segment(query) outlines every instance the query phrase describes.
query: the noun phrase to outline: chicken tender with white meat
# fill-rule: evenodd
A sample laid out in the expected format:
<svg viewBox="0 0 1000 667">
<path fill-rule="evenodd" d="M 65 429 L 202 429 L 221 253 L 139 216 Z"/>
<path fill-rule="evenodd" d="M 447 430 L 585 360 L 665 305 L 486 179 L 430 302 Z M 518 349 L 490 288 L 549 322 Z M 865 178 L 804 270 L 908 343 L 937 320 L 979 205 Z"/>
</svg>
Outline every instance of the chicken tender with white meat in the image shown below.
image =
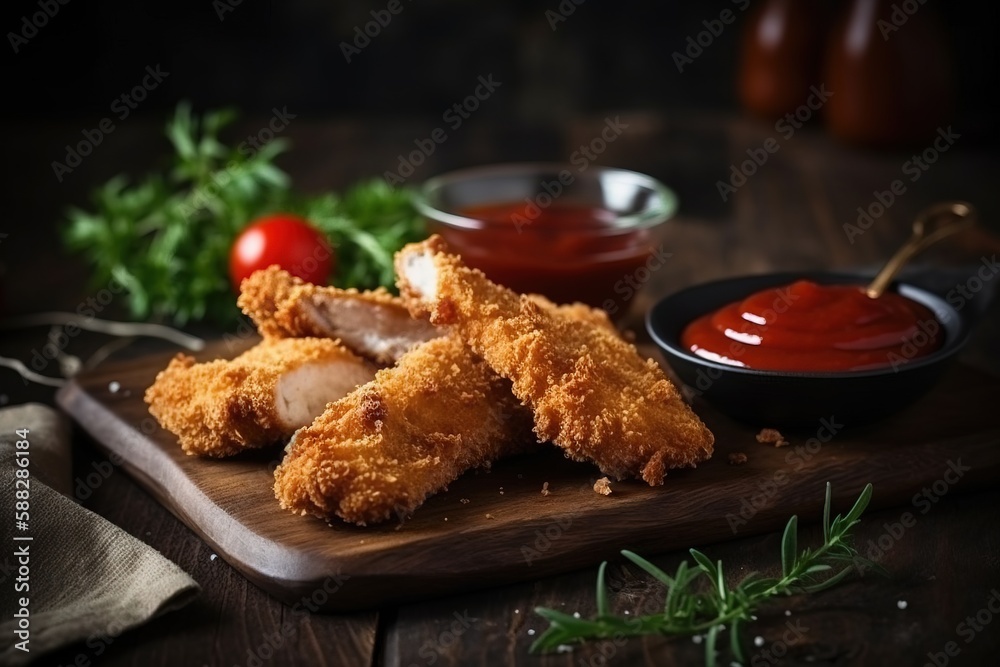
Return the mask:
<svg viewBox="0 0 1000 667">
<path fill-rule="evenodd" d="M 276 266 L 256 272 L 242 282 L 238 304 L 255 323 L 264 338 L 320 337 L 338 339 L 351 350 L 380 364 L 391 364 L 414 346 L 440 336 L 441 332 L 425 318 L 413 319 L 401 300 L 382 289 L 361 292 L 357 290 L 315 285 L 301 280 Z"/>
<path fill-rule="evenodd" d="M 232 360 L 215 360 L 200 364 L 186 354 L 178 354 L 158 376 L 144 394 L 151 413 L 163 427 L 177 435 L 185 453 L 215 457 L 229 456 L 244 450 L 267 446 L 287 440 L 297 429 L 310 423 L 322 413 L 328 403 L 338 400 L 374 377 L 376 369 L 368 362 L 355 355 L 334 340 L 310 338 L 264 340 Z"/>
<path fill-rule="evenodd" d="M 275 470 L 275 493 L 283 508 L 329 520 L 336 516 L 354 524 L 365 525 L 411 514 L 429 496 L 438 492 L 469 468 L 486 467 L 503 456 L 518 453 L 534 445 L 530 414 L 512 395 L 509 382 L 497 376 L 458 339 L 448 335 L 420 345 L 402 357 L 396 366 L 379 371 L 375 379 L 332 405 L 310 425 L 295 434 L 282 464 Z"/>
<path fill-rule="evenodd" d="M 656 362 L 640 356 L 635 348 L 599 322 L 554 309 L 489 281 L 482 272 L 466 267 L 439 236 L 433 236 L 425 242 L 407 245 L 396 255 L 396 269 L 401 293 L 416 317 L 429 316 L 433 324 L 449 327 L 495 372 L 511 381 L 514 394 L 533 411 L 535 431 L 540 440 L 551 440 L 572 459 L 595 462 L 604 473 L 617 479 L 638 476 L 651 485 L 661 485 L 669 468 L 692 467 L 712 456 L 714 437 L 683 400 Z"/>
</svg>

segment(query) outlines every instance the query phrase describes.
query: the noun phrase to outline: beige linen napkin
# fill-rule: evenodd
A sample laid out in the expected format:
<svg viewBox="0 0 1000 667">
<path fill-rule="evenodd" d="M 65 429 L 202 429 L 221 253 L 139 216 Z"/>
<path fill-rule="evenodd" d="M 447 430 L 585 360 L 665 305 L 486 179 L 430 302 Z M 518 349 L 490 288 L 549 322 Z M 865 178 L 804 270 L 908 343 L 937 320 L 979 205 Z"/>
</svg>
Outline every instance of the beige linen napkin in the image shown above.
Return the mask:
<svg viewBox="0 0 1000 667">
<path fill-rule="evenodd" d="M 200 590 L 196 581 L 152 548 L 101 517 L 81 507 L 60 492 L 70 494 L 72 478 L 69 430 L 65 417 L 47 406 L 32 404 L 0 409 L 0 520 L 3 538 L 0 554 L 0 665 L 21 665 L 38 658 L 41 654 L 74 642 L 117 635 L 167 611 L 187 604 Z M 27 531 L 19 529 L 16 503 L 24 501 L 23 485 L 16 486 L 17 450 L 18 429 L 28 429 L 30 472 Z M 20 644 L 25 635 L 16 633 L 25 623 L 21 609 L 26 600 L 28 644 Z M 19 650 L 19 644 L 30 651 Z"/>
</svg>

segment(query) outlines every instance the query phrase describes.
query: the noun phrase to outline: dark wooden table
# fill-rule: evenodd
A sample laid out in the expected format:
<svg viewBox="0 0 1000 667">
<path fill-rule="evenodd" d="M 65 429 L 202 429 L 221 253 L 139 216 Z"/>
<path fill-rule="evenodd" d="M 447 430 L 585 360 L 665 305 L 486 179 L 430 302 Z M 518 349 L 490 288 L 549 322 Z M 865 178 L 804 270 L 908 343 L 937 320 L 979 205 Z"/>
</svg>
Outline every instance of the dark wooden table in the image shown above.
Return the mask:
<svg viewBox="0 0 1000 667">
<path fill-rule="evenodd" d="M 1000 251 L 995 183 L 1000 182 L 1000 159 L 982 148 L 976 128 L 954 127 L 961 137 L 913 182 L 903 165 L 927 146 L 901 151 L 871 153 L 834 143 L 817 128 L 804 128 L 785 140 L 771 124 L 733 117 L 693 114 L 621 113 L 626 128 L 599 156 L 598 162 L 648 172 L 678 190 L 682 209 L 665 237 L 672 256 L 631 305 L 629 325 L 641 333 L 641 316 L 654 298 L 695 282 L 752 272 L 873 265 L 883 260 L 907 236 L 910 219 L 924 206 L 940 199 L 967 199 L 981 208 L 983 227 L 926 254 L 927 263 L 971 267 Z M 101 644 L 78 644 L 43 659 L 39 664 L 154 665 L 684 665 L 701 663 L 702 647 L 687 639 L 652 638 L 585 645 L 568 654 L 530 656 L 527 646 L 547 625 L 531 611 L 537 604 L 592 614 L 594 569 L 503 588 L 490 588 L 489 580 L 467 594 L 342 616 L 299 614 L 252 586 L 123 473 L 115 472 L 83 504 L 154 547 L 192 574 L 204 591 L 192 605 Z M 1000 623 L 986 605 L 1000 588 L 1000 490 L 966 494 L 959 484 L 907 529 L 879 559 L 890 576 L 861 578 L 816 596 L 789 599 L 762 611 L 747 632 L 762 639 L 752 665 L 918 665 L 935 659 L 958 665 L 991 664 L 1000 647 Z M 14 212 L 0 243 L 6 314 L 73 308 L 86 296 L 85 267 L 64 257 L 55 238 L 54 223 L 63 205 L 82 202 L 89 188 L 118 172 L 140 173 L 156 163 L 166 149 L 157 125 L 136 120 L 119 128 L 84 165 L 57 185 L 49 164 L 80 129 L 67 125 L 29 126 L 10 140 L 9 163 L 20 167 L 8 197 Z M 282 162 L 302 189 L 337 188 L 396 168 L 398 157 L 436 126 L 436 121 L 322 122 L 301 118 L 287 129 L 297 149 Z M 517 159 L 564 161 L 599 134 L 606 118 L 598 115 L 555 127 L 509 127 L 469 122 L 445 142 L 411 178 L 415 182 L 450 168 Z M 708 554 L 725 561 L 732 575 L 774 568 L 781 536 L 772 534 L 707 546 Z M 663 592 L 633 568 L 612 563 L 613 606 L 619 611 L 649 608 Z M 965 364 L 1000 373 L 1000 318 L 994 306 L 962 357 Z M 717 184 L 771 136 L 781 147 L 725 202 Z M 853 222 L 896 179 L 903 179 L 907 190 L 852 244 L 841 225 Z M 24 385 L 13 373 L 0 369 L 0 404 L 52 399 L 51 389 Z M 869 514 L 856 534 L 863 549 L 894 527 L 908 507 Z M 26 358 L 46 340 L 44 329 L 3 334 L 2 355 Z M 81 433 L 74 444 L 77 476 L 104 458 Z M 670 570 L 685 554 L 671 553 L 652 559 Z M 82 354 L 99 343 L 82 335 L 72 351 Z M 816 525 L 810 522 L 799 539 L 816 538 Z M 289 637 L 280 635 L 286 621 L 295 629 Z"/>
</svg>

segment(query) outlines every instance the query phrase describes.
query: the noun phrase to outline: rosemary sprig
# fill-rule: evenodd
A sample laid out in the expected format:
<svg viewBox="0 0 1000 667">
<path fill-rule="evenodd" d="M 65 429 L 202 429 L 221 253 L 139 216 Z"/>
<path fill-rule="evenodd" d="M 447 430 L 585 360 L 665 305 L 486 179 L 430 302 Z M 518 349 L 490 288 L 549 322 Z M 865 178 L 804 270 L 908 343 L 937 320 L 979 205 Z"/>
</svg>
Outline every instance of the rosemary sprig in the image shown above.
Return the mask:
<svg viewBox="0 0 1000 667">
<path fill-rule="evenodd" d="M 746 662 L 742 632 L 744 624 L 753 619 L 753 613 L 762 604 L 776 597 L 822 591 L 843 581 L 856 566 L 861 571 L 881 568 L 861 556 L 851 543 L 851 532 L 871 499 L 872 485 L 868 483 L 847 515 L 830 518 L 832 487 L 827 482 L 823 518 L 824 543 L 818 547 L 799 550 L 797 536 L 798 516 L 792 516 L 785 527 L 781 545 L 781 577 L 765 577 L 755 573 L 749 574 L 733 588 L 726 584 L 722 561 L 713 561 L 697 549 L 689 549 L 695 564 L 682 560 L 673 577 L 632 551 L 623 550 L 621 554 L 666 586 L 667 591 L 662 613 L 622 617 L 611 614 L 605 581 L 606 561 L 599 567 L 597 581 L 597 613 L 592 619 L 581 619 L 550 608 L 539 607 L 534 610 L 551 624 L 531 646 L 531 652 L 552 650 L 559 646 L 587 640 L 630 637 L 654 634 L 687 636 L 704 634 L 706 666 L 715 667 L 719 634 L 728 631 L 730 648 L 735 660 Z M 841 570 L 834 572 L 834 565 L 843 565 Z"/>
</svg>

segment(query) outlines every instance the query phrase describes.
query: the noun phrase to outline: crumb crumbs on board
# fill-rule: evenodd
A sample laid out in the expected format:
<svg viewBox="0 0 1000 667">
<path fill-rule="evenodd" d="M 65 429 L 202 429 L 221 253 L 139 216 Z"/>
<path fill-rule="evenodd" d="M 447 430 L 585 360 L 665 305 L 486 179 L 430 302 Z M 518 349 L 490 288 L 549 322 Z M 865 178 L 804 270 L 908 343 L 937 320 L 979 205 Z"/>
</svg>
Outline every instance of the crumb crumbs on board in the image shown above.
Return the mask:
<svg viewBox="0 0 1000 667">
<path fill-rule="evenodd" d="M 757 442 L 765 444 L 772 444 L 776 447 L 782 447 L 787 446 L 790 444 L 778 430 L 771 428 L 763 428 L 756 436 Z"/>
<path fill-rule="evenodd" d="M 610 481 L 608 477 L 602 477 L 595 482 L 593 488 L 596 493 L 606 496 L 610 495 L 612 492 Z"/>
</svg>

